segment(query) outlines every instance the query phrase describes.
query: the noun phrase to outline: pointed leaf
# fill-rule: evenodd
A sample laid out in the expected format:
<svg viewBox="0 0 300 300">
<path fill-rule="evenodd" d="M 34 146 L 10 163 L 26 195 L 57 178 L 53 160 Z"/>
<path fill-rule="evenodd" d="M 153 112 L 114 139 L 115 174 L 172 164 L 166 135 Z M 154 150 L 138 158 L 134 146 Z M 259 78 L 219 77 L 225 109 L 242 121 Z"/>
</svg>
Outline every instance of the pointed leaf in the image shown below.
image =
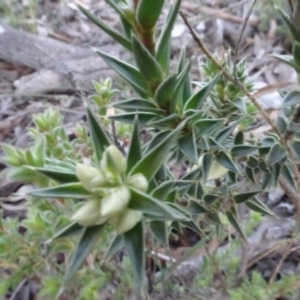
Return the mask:
<svg viewBox="0 0 300 300">
<path fill-rule="evenodd" d="M 151 94 L 151 92 L 148 85 L 146 80 L 142 77 L 140 72 L 135 67 L 108 54 L 99 50 L 95 50 L 95 51 L 112 69 L 116 72 L 126 81 L 127 81 L 138 94 L 143 97 L 145 96 L 146 97 Z"/>
<path fill-rule="evenodd" d="M 87 104 L 86 105 L 87 118 L 88 120 L 91 138 L 93 143 L 93 147 L 96 155 L 97 160 L 99 163 L 105 150 L 111 143 L 102 124 L 99 122 Z"/>
<path fill-rule="evenodd" d="M 174 92 L 177 80 L 177 74 L 173 74 L 163 80 L 156 90 L 154 97 L 155 101 L 160 104 L 169 103 Z"/>
<path fill-rule="evenodd" d="M 248 208 L 254 211 L 264 214 L 272 216 L 274 216 L 273 212 L 263 203 L 256 198 L 253 198 L 253 199 L 246 201 L 245 204 Z"/>
<path fill-rule="evenodd" d="M 297 28 L 292 19 L 287 13 L 277 6 L 275 6 L 275 7 L 280 14 L 284 20 L 289 29 L 290 32 L 292 36 L 296 41 L 300 42 L 300 30 Z"/>
<path fill-rule="evenodd" d="M 154 191 L 153 189 L 152 196 L 155 198 L 160 200 L 161 201 L 165 201 L 166 198 L 170 192 L 173 188 L 175 183 L 174 181 L 166 181 L 162 183 L 160 184 L 162 185 L 158 186 Z"/>
<path fill-rule="evenodd" d="M 193 200 L 190 200 L 188 208 L 188 210 L 190 213 L 197 214 L 207 213 L 211 211 L 209 210 L 205 207 L 197 202 Z"/>
<path fill-rule="evenodd" d="M 226 213 L 226 215 L 229 221 L 233 227 L 241 236 L 245 241 L 246 239 L 241 229 L 237 219 L 235 207 L 231 207 Z"/>
<path fill-rule="evenodd" d="M 231 158 L 230 158 L 228 154 L 223 151 L 219 151 L 216 155 L 215 157 L 218 162 L 224 167 L 233 172 L 238 172 L 238 170 L 235 165 Z"/>
<path fill-rule="evenodd" d="M 243 131 L 238 131 L 238 132 L 235 137 L 234 141 L 234 145 L 243 145 L 244 143 L 244 136 Z"/>
<path fill-rule="evenodd" d="M 226 119 L 202 119 L 195 124 L 195 126 L 199 132 L 200 135 L 211 134 L 215 132 L 215 131 L 223 126 L 226 121 Z"/>
<path fill-rule="evenodd" d="M 158 0 L 160 1 L 154 0 L 140 0 L 139 2 L 138 0 L 138 5 L 136 11 L 136 18 L 139 24 L 144 30 L 151 29 L 154 27 L 158 19 L 162 9 L 164 2 L 163 0 Z"/>
<path fill-rule="evenodd" d="M 81 199 L 90 196 L 90 193 L 86 190 L 84 188 L 82 184 L 80 183 L 67 183 L 69 184 L 65 184 L 53 187 L 41 189 L 38 189 L 30 192 L 29 194 L 33 196 L 41 197 L 58 198 L 70 198 Z"/>
<path fill-rule="evenodd" d="M 178 144 L 179 148 L 184 154 L 187 158 L 191 160 L 191 162 L 197 163 L 198 157 L 196 142 L 194 131 L 192 130 L 191 132 L 186 135 L 185 135 L 178 140 Z"/>
<path fill-rule="evenodd" d="M 279 143 L 275 143 L 272 147 L 269 153 L 268 160 L 268 164 L 272 165 L 278 162 L 283 159 L 286 155 L 286 151 L 285 151 L 284 147 L 282 147 Z"/>
<path fill-rule="evenodd" d="M 162 79 L 162 72 L 160 66 L 156 60 L 152 55 L 138 39 L 134 36 L 132 38 L 132 43 L 133 51 L 136 63 L 141 73 L 148 82 L 152 83 L 156 83 L 161 81 Z M 151 13 L 151 11 L 149 11 L 149 16 Z"/>
<path fill-rule="evenodd" d="M 118 114 L 109 116 L 110 119 L 124 123 L 131 124 L 133 124 L 134 120 L 137 114 L 139 120 L 139 124 L 142 125 L 146 125 L 149 121 L 158 117 L 159 117 L 156 113 L 144 112 L 139 112 L 138 111 L 134 112 L 121 114 Z"/>
<path fill-rule="evenodd" d="M 249 154 L 257 149 L 257 147 L 248 145 L 237 145 L 232 148 L 232 156 L 236 158 L 248 155 Z"/>
<path fill-rule="evenodd" d="M 143 221 L 139 221 L 132 229 L 128 231 L 123 234 L 125 244 L 125 248 L 131 261 L 136 278 L 139 284 L 141 290 L 143 290 L 145 275 L 145 251 L 144 247 L 145 243 L 144 238 L 144 228 Z"/>
<path fill-rule="evenodd" d="M 36 167 L 31 169 L 38 171 L 42 173 L 48 177 L 61 183 L 67 183 L 74 182 L 78 182 L 78 177 L 77 179 L 76 173 L 68 169 L 59 167 L 52 167 L 49 166 L 49 167 L 40 168 Z"/>
<path fill-rule="evenodd" d="M 122 235 L 116 235 L 113 240 L 103 259 L 103 260 L 107 260 L 109 258 L 113 256 L 118 252 L 124 247 L 124 240 Z"/>
<path fill-rule="evenodd" d="M 63 281 L 64 285 L 69 281 L 84 261 L 93 248 L 99 238 L 99 234 L 101 230 L 102 230 L 104 226 L 102 225 L 98 225 L 96 226 L 86 227 L 83 232 L 78 244 L 66 275 L 65 276 Z"/>
<path fill-rule="evenodd" d="M 216 140 L 218 143 L 222 143 L 224 141 L 230 136 L 231 136 L 233 132 L 239 124 L 240 123 L 240 119 L 238 119 L 238 120 L 227 126 L 221 130 L 218 134 L 216 138 Z"/>
<path fill-rule="evenodd" d="M 162 221 L 152 221 L 151 223 L 150 221 L 150 226 L 151 230 L 155 237 L 162 245 L 167 246 L 168 242 L 168 236 L 167 231 L 166 222 Z"/>
<path fill-rule="evenodd" d="M 138 210 L 154 217 L 161 217 L 165 220 L 184 220 L 187 218 L 186 217 L 165 203 L 160 201 L 149 195 L 140 191 L 130 188 L 131 194 L 131 199 L 129 203 L 128 208 L 130 208 L 134 210 Z"/>
<path fill-rule="evenodd" d="M 175 142 L 178 137 L 181 126 L 180 126 L 175 130 L 167 135 L 158 145 L 150 150 L 133 168 L 129 174 L 132 175 L 137 173 L 141 173 L 145 175 L 148 180 L 152 179 L 163 163 L 166 159 L 174 145 Z"/>
<path fill-rule="evenodd" d="M 187 101 L 184 107 L 184 112 L 185 112 L 191 109 L 195 109 L 196 110 L 201 108 L 205 100 L 209 95 L 220 76 L 220 74 L 219 74 L 214 77 L 214 78 L 195 94 L 189 99 Z"/>
<path fill-rule="evenodd" d="M 181 4 L 181 0 L 177 0 L 174 6 L 172 2 L 170 9 L 169 7 L 169 13 L 167 17 L 167 19 L 163 27 L 159 38 L 157 43 L 156 52 L 156 58 L 158 62 L 159 62 L 164 73 L 166 74 L 168 73 L 170 57 L 170 49 L 171 33 Z"/>
<path fill-rule="evenodd" d="M 211 168 L 213 157 L 213 155 L 209 153 L 207 153 L 203 155 L 202 166 L 202 177 L 204 182 L 206 182 Z"/>
<path fill-rule="evenodd" d="M 97 26 L 110 36 L 118 43 L 124 47 L 126 49 L 130 51 L 132 50 L 131 43 L 131 41 L 122 35 L 117 31 L 111 27 L 107 25 L 104 21 L 92 14 L 82 6 L 79 4 L 77 4 L 77 6 L 81 12 Z"/>
<path fill-rule="evenodd" d="M 134 166 L 135 165 L 136 165 L 141 158 L 142 156 L 140 144 L 140 140 L 139 136 L 140 136 L 139 132 L 139 128 L 138 126 L 139 122 L 137 116 L 134 122 L 133 129 L 133 131 L 131 137 L 131 141 L 128 152 L 127 159 L 127 167 L 126 172 L 129 173 Z"/>
<path fill-rule="evenodd" d="M 252 198 L 256 195 L 262 191 L 258 190 L 256 191 L 244 193 L 239 194 L 234 196 L 233 198 L 235 202 L 239 204 L 244 202 L 247 201 Z"/>
<path fill-rule="evenodd" d="M 283 100 L 283 102 L 281 106 L 281 108 L 284 108 L 299 104 L 300 102 L 300 92 L 298 90 L 294 90 L 286 94 Z"/>
<path fill-rule="evenodd" d="M 45 243 L 49 243 L 53 241 L 55 239 L 68 236 L 74 235 L 78 234 L 83 231 L 84 227 L 83 227 L 76 222 L 74 222 L 68 225 L 64 228 L 59 231 L 60 232 L 55 233 L 53 237 L 45 242 Z"/>
</svg>

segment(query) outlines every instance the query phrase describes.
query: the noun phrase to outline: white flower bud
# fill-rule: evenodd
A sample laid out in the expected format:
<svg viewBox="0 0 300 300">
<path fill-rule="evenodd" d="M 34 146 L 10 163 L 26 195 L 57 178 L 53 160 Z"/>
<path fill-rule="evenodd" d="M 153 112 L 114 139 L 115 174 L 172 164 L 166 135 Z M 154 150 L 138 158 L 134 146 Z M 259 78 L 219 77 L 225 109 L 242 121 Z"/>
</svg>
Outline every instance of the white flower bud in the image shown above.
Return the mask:
<svg viewBox="0 0 300 300">
<path fill-rule="evenodd" d="M 134 227 L 142 218 L 142 213 L 139 211 L 127 209 L 128 210 L 124 211 L 121 215 L 119 215 L 115 223 L 115 226 L 117 234 L 122 234 L 127 231 L 128 231 Z"/>
<path fill-rule="evenodd" d="M 138 173 L 128 178 L 127 183 L 130 186 L 136 189 L 141 191 L 146 192 L 149 186 L 148 181 L 144 175 L 140 173 Z"/>
<path fill-rule="evenodd" d="M 208 180 L 214 180 L 221 177 L 227 173 L 228 171 L 229 170 L 216 161 L 213 161 L 211 165 L 210 172 L 209 170 Z"/>
<path fill-rule="evenodd" d="M 90 192 L 93 192 L 93 189 L 101 187 L 107 185 L 107 181 L 105 177 L 100 170 L 94 167 L 90 166 L 86 166 L 82 164 L 77 164 L 76 167 L 76 174 L 81 183 L 83 184 L 84 188 Z"/>
<path fill-rule="evenodd" d="M 210 169 L 207 180 L 214 180 L 219 178 L 226 174 L 228 171 L 228 169 L 224 167 L 214 159 L 211 164 Z M 202 165 L 203 157 L 204 156 L 201 156 L 198 161 L 198 165 L 200 166 Z"/>
<path fill-rule="evenodd" d="M 108 171 L 107 170 L 107 156 L 106 154 L 108 153 L 112 159 L 116 168 L 116 171 L 121 174 L 123 174 L 125 173 L 127 164 L 126 159 L 122 153 L 120 151 L 115 145 L 110 145 L 105 151 L 102 158 L 100 163 L 101 169 L 104 172 Z"/>
<path fill-rule="evenodd" d="M 120 187 L 110 188 L 106 196 L 102 199 L 101 210 L 101 214 L 103 217 L 107 217 L 109 218 L 122 212 L 126 207 L 129 202 L 130 198 L 130 193 L 129 189 L 125 186 L 118 186 Z"/>
<path fill-rule="evenodd" d="M 101 224 L 107 221 L 107 218 L 105 218 L 101 217 L 100 211 L 101 205 L 101 201 L 96 199 L 92 199 L 94 200 L 90 200 L 87 202 L 75 212 L 71 219 L 74 221 L 78 222 L 80 225 L 85 226 L 90 226 L 98 224 Z"/>
</svg>

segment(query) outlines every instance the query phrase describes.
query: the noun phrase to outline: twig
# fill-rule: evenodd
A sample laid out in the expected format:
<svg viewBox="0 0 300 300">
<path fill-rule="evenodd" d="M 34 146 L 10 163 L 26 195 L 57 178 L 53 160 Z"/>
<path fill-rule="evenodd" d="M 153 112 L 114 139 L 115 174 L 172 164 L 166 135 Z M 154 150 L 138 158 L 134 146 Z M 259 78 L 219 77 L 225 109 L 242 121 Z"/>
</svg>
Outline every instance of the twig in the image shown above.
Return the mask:
<svg viewBox="0 0 300 300">
<path fill-rule="evenodd" d="M 291 161 L 295 177 L 296 177 L 297 187 L 298 194 L 299 194 L 300 184 L 300 174 L 297 165 L 297 160 L 288 145 L 286 140 L 279 131 L 270 117 L 263 109 L 261 105 L 257 101 L 240 81 L 229 73 L 222 65 L 218 63 L 214 57 L 210 52 L 204 45 L 190 25 L 187 19 L 182 11 L 179 12 L 184 22 L 188 28 L 194 40 L 199 47 L 203 52 L 214 64 L 222 72 L 225 77 L 236 85 L 247 97 L 250 100 L 270 126 L 274 133 L 276 133 L 279 138 L 281 143 L 284 147 L 287 152 L 288 157 Z M 298 196 L 294 204 L 297 210 L 297 214 L 300 218 L 300 196 Z M 292 193 L 289 189 L 288 193 Z"/>
<path fill-rule="evenodd" d="M 256 0 L 254 0 L 246 16 L 242 25 L 241 31 L 239 35 L 238 41 L 237 41 L 234 53 L 233 62 L 234 64 L 233 69 L 233 73 L 235 77 L 237 77 L 236 72 L 236 67 L 237 63 L 238 53 L 240 46 L 240 45 L 246 26 L 248 23 L 251 13 L 253 10 L 255 3 L 256 5 Z"/>
<path fill-rule="evenodd" d="M 291 251 L 292 243 L 290 240 L 289 245 L 287 250 L 281 258 L 276 267 L 268 283 L 268 287 L 272 284 L 280 270 L 284 262 L 290 253 Z"/>
</svg>

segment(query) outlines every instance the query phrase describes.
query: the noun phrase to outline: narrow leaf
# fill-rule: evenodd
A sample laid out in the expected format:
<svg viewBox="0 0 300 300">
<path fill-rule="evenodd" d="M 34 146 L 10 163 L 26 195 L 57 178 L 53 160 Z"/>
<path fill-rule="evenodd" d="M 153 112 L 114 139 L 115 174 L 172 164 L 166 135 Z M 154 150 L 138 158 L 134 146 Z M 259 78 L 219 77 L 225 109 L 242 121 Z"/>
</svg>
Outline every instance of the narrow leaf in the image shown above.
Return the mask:
<svg viewBox="0 0 300 300">
<path fill-rule="evenodd" d="M 144 30 L 151 29 L 154 27 L 158 19 L 162 9 L 164 2 L 163 0 L 158 0 L 160 1 L 154 0 L 138 0 L 138 5 L 136 11 L 136 18 L 139 24 Z"/>
<path fill-rule="evenodd" d="M 286 151 L 285 151 L 284 147 L 282 147 L 279 143 L 275 143 L 272 147 L 269 153 L 268 160 L 268 164 L 272 165 L 278 162 L 283 159 L 286 155 Z"/>
<path fill-rule="evenodd" d="M 133 35 L 132 40 L 133 51 L 136 63 L 141 73 L 147 81 L 151 83 L 160 82 L 162 79 L 162 72 L 160 66 L 156 60 L 152 55 L 138 39 L 134 36 Z M 151 15 L 150 11 L 148 14 Z"/>
<path fill-rule="evenodd" d="M 191 130 L 191 132 L 185 135 L 178 140 L 178 144 L 179 148 L 187 158 L 191 160 L 191 162 L 197 163 L 198 157 L 196 142 L 194 131 L 195 130 Z"/>
<path fill-rule="evenodd" d="M 70 198 L 81 199 L 86 197 L 90 195 L 88 191 L 84 189 L 83 185 L 80 183 L 67 183 L 69 184 L 65 184 L 53 187 L 41 189 L 39 189 L 29 192 L 30 195 L 35 196 L 41 197 L 58 198 L 56 197 L 63 198 Z"/>
<path fill-rule="evenodd" d="M 36 167 L 31 169 L 38 171 L 42 173 L 48 177 L 62 183 L 78 182 L 78 179 L 75 173 L 68 169 L 57 167 L 52 167 L 36 168 Z"/>
<path fill-rule="evenodd" d="M 227 153 L 223 151 L 219 151 L 216 155 L 215 157 L 218 162 L 224 167 L 233 172 L 238 172 L 238 170 L 234 163 Z"/>
<path fill-rule="evenodd" d="M 121 114 L 118 114 L 109 116 L 110 119 L 124 123 L 131 124 L 133 124 L 134 120 L 137 114 L 139 120 L 139 124 L 142 125 L 146 125 L 149 121 L 158 117 L 159 116 L 155 113 L 149 112 L 139 112 L 138 111 L 134 112 Z"/>
<path fill-rule="evenodd" d="M 138 69 L 133 66 L 110 55 L 106 53 L 96 49 L 95 52 L 115 71 L 126 81 L 130 84 L 135 91 L 142 97 L 146 97 L 151 94 L 151 92 L 148 85 L 146 80 L 141 76 L 141 74 Z"/>
<path fill-rule="evenodd" d="M 140 144 L 140 140 L 139 136 L 140 136 L 139 132 L 139 128 L 138 126 L 139 122 L 137 116 L 134 122 L 133 129 L 133 131 L 131 137 L 131 141 L 128 152 L 127 159 L 127 167 L 126 171 L 127 173 L 130 172 L 134 165 L 136 165 L 139 160 L 140 160 L 142 156 Z"/>
<path fill-rule="evenodd" d="M 203 120 L 199 120 L 195 125 L 195 126 L 199 132 L 200 135 L 211 134 L 212 134 L 218 129 L 223 126 L 223 125 L 226 121 L 226 119 L 201 119 Z"/>
<path fill-rule="evenodd" d="M 116 235 L 113 240 L 103 259 L 103 260 L 107 260 L 109 258 L 113 256 L 124 247 L 124 240 L 122 236 L 123 235 Z"/>
<path fill-rule="evenodd" d="M 249 154 L 257 149 L 257 147 L 248 145 L 237 145 L 233 147 L 231 153 L 232 151 L 232 156 L 236 158 L 248 155 Z"/>
<path fill-rule="evenodd" d="M 103 225 L 98 225 L 96 226 L 86 227 L 82 235 L 75 251 L 75 253 L 71 262 L 68 270 L 65 276 L 63 281 L 64 285 L 69 281 L 84 261 L 93 248 L 99 238 L 99 234 L 103 227 Z"/>
<path fill-rule="evenodd" d="M 281 106 L 281 108 L 284 108 L 299 104 L 300 102 L 300 92 L 298 90 L 294 90 L 286 94 L 283 100 L 283 102 Z"/>
<path fill-rule="evenodd" d="M 167 19 L 163 27 L 159 38 L 157 43 L 156 52 L 156 58 L 158 62 L 159 62 L 164 73 L 166 74 L 168 73 L 170 57 L 170 49 L 171 33 L 181 4 L 181 0 L 177 0 L 174 6 L 173 7 L 173 3 L 169 9 L 169 15 L 168 13 Z"/>
<path fill-rule="evenodd" d="M 235 207 L 231 207 L 226 213 L 226 215 L 229 221 L 233 227 L 241 236 L 245 241 L 246 239 L 241 229 L 237 219 Z"/>
<path fill-rule="evenodd" d="M 189 99 L 187 101 L 184 107 L 184 112 L 185 112 L 191 109 L 195 109 L 196 110 L 201 108 L 205 100 L 209 95 L 220 76 L 220 74 L 219 74 L 214 77 L 214 78 L 195 94 Z"/>
<path fill-rule="evenodd" d="M 125 244 L 125 248 L 131 261 L 136 278 L 139 284 L 141 290 L 143 290 L 145 275 L 145 251 L 144 247 L 145 243 L 144 238 L 144 225 L 142 220 L 134 227 L 128 231 L 123 234 Z"/>
<path fill-rule="evenodd" d="M 209 175 L 210 170 L 211 168 L 213 157 L 213 155 L 209 153 L 207 153 L 203 155 L 202 164 L 202 169 L 203 181 L 206 182 Z"/>
<path fill-rule="evenodd" d="M 96 155 L 97 160 L 99 163 L 105 150 L 111 143 L 108 137 L 104 128 L 100 122 L 97 119 L 87 104 L 86 105 L 87 118 L 88 120 L 91 138 L 93 143 L 93 147 Z"/>
<path fill-rule="evenodd" d="M 176 85 L 177 79 L 177 74 L 173 74 L 163 80 L 156 90 L 154 97 L 155 101 L 160 104 L 169 103 L 173 94 Z"/>
<path fill-rule="evenodd" d="M 97 26 L 110 36 L 118 43 L 124 47 L 126 49 L 130 51 L 132 50 L 131 44 L 130 40 L 125 37 L 122 35 L 117 31 L 111 27 L 107 25 L 104 21 L 92 14 L 82 6 L 79 4 L 77 4 L 77 6 L 81 12 Z"/>
<path fill-rule="evenodd" d="M 193 200 L 190 200 L 189 204 L 188 209 L 189 212 L 195 214 L 201 214 L 210 212 L 210 210 L 209 210 L 205 207 L 197 202 Z"/>
<path fill-rule="evenodd" d="M 178 137 L 181 126 L 180 126 L 175 130 L 166 136 L 164 140 L 155 147 L 150 150 L 133 168 L 129 174 L 132 175 L 137 173 L 141 173 L 145 175 L 148 180 L 152 179 L 155 174 L 161 166 L 166 159 L 174 145 L 175 142 Z"/>
<path fill-rule="evenodd" d="M 252 198 L 256 195 L 262 191 L 258 190 L 256 191 L 244 193 L 239 194 L 234 196 L 233 198 L 235 202 L 239 204 L 239 203 L 243 203 L 243 202 L 247 201 Z"/>
<path fill-rule="evenodd" d="M 155 237 L 162 245 L 167 246 L 168 242 L 168 236 L 167 231 L 166 222 L 162 221 L 152 221 L 151 223 L 150 221 L 150 226 L 151 230 Z"/>
<path fill-rule="evenodd" d="M 250 209 L 257 212 L 268 215 L 273 216 L 274 216 L 273 212 L 264 204 L 260 201 L 258 199 L 254 198 L 254 199 L 249 200 L 245 202 L 245 205 Z"/>
<path fill-rule="evenodd" d="M 64 228 L 59 231 L 60 232 L 55 233 L 53 237 L 45 242 L 45 243 L 49 243 L 53 241 L 55 239 L 68 236 L 74 235 L 78 234 L 83 231 L 84 227 L 83 227 L 76 222 L 73 222 Z"/>
<path fill-rule="evenodd" d="M 140 191 L 131 188 L 131 194 L 132 198 L 131 199 L 128 207 L 135 210 L 138 210 L 153 216 L 154 217 L 162 217 L 166 220 L 182 220 L 186 219 L 186 217 L 165 203 L 160 201 L 149 195 Z"/>
</svg>

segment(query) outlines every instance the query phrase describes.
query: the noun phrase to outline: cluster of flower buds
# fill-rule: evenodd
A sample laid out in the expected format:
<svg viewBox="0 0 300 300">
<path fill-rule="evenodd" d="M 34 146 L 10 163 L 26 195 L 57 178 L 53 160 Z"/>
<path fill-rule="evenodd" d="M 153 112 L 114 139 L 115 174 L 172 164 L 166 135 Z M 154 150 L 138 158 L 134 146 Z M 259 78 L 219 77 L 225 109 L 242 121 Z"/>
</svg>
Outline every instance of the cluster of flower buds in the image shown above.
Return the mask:
<svg viewBox="0 0 300 300">
<path fill-rule="evenodd" d="M 148 182 L 143 174 L 135 174 L 131 176 L 126 176 L 126 170 L 127 164 L 126 159 L 116 146 L 110 145 L 105 151 L 100 162 L 99 168 L 77 164 L 76 171 L 77 176 L 84 187 L 91 195 L 87 202 L 73 215 L 72 220 L 76 221 L 83 226 L 88 226 L 99 225 L 108 222 L 114 225 L 118 234 L 121 234 L 133 228 L 142 218 L 142 213 L 128 208 L 129 203 L 131 198 L 130 187 L 145 192 L 148 188 Z"/>
</svg>

